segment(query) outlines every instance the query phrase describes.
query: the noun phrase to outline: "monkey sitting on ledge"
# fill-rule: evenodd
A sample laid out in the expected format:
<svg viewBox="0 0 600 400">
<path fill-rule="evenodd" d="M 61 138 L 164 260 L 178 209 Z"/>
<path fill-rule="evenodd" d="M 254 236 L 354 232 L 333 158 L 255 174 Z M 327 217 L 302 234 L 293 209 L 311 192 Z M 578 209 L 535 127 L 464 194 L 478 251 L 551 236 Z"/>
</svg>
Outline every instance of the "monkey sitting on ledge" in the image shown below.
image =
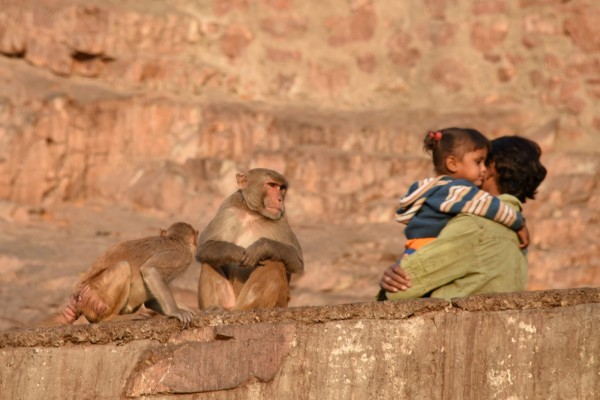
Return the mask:
<svg viewBox="0 0 600 400">
<path fill-rule="evenodd" d="M 183 329 L 190 324 L 193 318 L 193 312 L 178 307 L 169 288 L 168 284 L 187 269 L 193 261 L 197 243 L 198 233 L 189 223 L 179 222 L 172 225 L 166 230 L 161 230 L 160 235 L 120 243 L 113 246 L 97 259 L 88 271 L 83 275 L 62 314 L 48 324 L 71 324 L 82 315 L 91 323 L 112 319 L 119 315 L 135 313 L 143 303 L 148 308 L 161 314 L 179 319 Z"/>
<path fill-rule="evenodd" d="M 304 266 L 301 247 L 286 218 L 284 202 L 288 187 L 288 182 L 281 174 L 269 169 L 258 168 L 237 175 L 238 190 L 224 200 L 216 215 L 200 235 L 196 257 L 202 264 L 198 289 L 199 309 L 220 308 L 238 310 L 261 308 L 286 307 L 289 301 L 289 284 L 291 273 L 303 272 Z"/>
</svg>

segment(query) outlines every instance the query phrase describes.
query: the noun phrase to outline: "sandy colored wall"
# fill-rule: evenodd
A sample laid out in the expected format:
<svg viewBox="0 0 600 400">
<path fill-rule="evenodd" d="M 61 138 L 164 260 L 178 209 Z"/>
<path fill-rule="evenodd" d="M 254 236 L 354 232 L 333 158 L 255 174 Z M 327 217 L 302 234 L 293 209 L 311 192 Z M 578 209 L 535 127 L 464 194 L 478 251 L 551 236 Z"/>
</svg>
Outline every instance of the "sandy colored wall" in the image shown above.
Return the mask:
<svg viewBox="0 0 600 400">
<path fill-rule="evenodd" d="M 422 176 L 428 165 L 392 164 L 389 159 L 424 158 L 419 141 L 425 131 L 450 125 L 475 126 L 491 137 L 516 133 L 537 139 L 547 152 L 561 154 L 549 160 L 552 178 L 583 176 L 595 183 L 598 166 L 600 115 L 598 108 L 600 73 L 599 6 L 590 1 L 515 0 L 341 1 L 337 2 L 246 0 L 120 2 L 63 0 L 51 2 L 0 0 L 0 144 L 4 155 L 0 160 L 0 199 L 45 206 L 84 199 L 99 198 L 180 212 L 191 207 L 200 183 L 218 186 L 237 169 L 267 163 L 292 177 L 309 206 L 299 211 L 302 216 L 311 210 L 319 216 L 373 208 L 371 198 L 396 196 L 414 176 Z M 377 209 L 367 216 L 372 220 L 382 216 Z M 384 192 L 373 189 L 388 181 Z M 344 197 L 350 193 L 366 192 L 363 196 Z M 338 188 L 327 183 L 341 180 Z M 321 172 L 333 171 L 333 179 Z M 327 188 L 325 199 L 318 195 Z"/>
<path fill-rule="evenodd" d="M 240 313 L 204 314 L 196 318 L 192 328 L 180 332 L 176 321 L 163 319 L 137 322 L 122 322 L 54 329 L 19 330 L 3 332 L 0 336 L 0 391 L 5 399 L 155 398 L 168 399 L 382 399 L 391 397 L 401 399 L 596 399 L 600 394 L 600 342 L 596 333 L 600 327 L 600 291 L 593 289 L 572 290 L 486 296 L 455 300 L 452 304 L 439 299 L 298 308 Z"/>
<path fill-rule="evenodd" d="M 496 126 L 495 131 L 509 131 L 517 127 L 529 131 L 550 123 L 559 124 L 562 142 L 567 147 L 599 151 L 593 136 L 600 127 L 600 115 L 594 103 L 599 99 L 598 68 L 600 7 L 591 0 L 435 0 L 399 2 L 391 0 L 315 1 L 273 0 L 223 0 L 205 1 L 165 0 L 140 3 L 135 1 L 40 1 L 1 0 L 0 53 L 59 76 L 106 85 L 108 92 L 163 93 L 191 98 L 260 101 L 272 105 L 306 105 L 317 108 L 361 110 L 393 109 L 424 110 L 433 114 L 512 110 L 515 119 Z"/>
</svg>

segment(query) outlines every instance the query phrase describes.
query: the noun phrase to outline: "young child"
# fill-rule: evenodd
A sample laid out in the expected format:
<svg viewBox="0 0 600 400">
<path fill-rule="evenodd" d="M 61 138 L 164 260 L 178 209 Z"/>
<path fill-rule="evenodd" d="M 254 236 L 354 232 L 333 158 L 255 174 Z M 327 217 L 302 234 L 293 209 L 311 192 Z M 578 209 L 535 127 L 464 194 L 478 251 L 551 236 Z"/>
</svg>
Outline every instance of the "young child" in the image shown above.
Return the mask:
<svg viewBox="0 0 600 400">
<path fill-rule="evenodd" d="M 435 239 L 451 218 L 460 213 L 468 213 L 484 217 L 500 223 L 516 231 L 525 248 L 528 244 L 529 240 L 523 216 L 488 193 L 479 189 L 482 184 L 486 168 L 485 162 L 489 148 L 489 142 L 478 130 L 465 128 L 447 128 L 440 131 L 427 133 L 424 140 L 424 149 L 431 154 L 437 176 L 418 181 L 412 184 L 407 194 L 400 199 L 400 206 L 396 214 L 396 221 L 407 224 L 405 229 L 406 241 L 404 256 L 408 255 Z"/>
</svg>

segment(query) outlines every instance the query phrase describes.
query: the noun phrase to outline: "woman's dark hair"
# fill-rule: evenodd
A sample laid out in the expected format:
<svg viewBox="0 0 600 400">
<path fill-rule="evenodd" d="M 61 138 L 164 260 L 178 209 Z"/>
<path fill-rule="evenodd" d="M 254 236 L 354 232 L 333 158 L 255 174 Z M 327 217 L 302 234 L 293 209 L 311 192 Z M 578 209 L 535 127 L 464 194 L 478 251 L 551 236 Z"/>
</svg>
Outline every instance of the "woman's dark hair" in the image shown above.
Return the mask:
<svg viewBox="0 0 600 400">
<path fill-rule="evenodd" d="M 440 175 L 446 175 L 450 174 L 446 166 L 446 159 L 450 156 L 454 156 L 461 160 L 465 153 L 485 148 L 489 151 L 490 145 L 486 137 L 480 132 L 474 129 L 468 128 L 460 128 L 452 127 L 436 131 L 428 132 L 424 139 L 424 145 L 423 147 L 426 152 L 431 154 L 436 173 Z"/>
<path fill-rule="evenodd" d="M 491 141 L 491 148 L 486 162 L 488 166 L 493 162 L 497 175 L 496 180 L 501 193 L 507 193 L 515 196 L 523 203 L 528 199 L 534 199 L 537 192 L 537 188 L 546 177 L 547 170 L 541 163 L 540 159 L 542 152 L 540 146 L 533 141 L 519 136 L 504 136 Z"/>
</svg>

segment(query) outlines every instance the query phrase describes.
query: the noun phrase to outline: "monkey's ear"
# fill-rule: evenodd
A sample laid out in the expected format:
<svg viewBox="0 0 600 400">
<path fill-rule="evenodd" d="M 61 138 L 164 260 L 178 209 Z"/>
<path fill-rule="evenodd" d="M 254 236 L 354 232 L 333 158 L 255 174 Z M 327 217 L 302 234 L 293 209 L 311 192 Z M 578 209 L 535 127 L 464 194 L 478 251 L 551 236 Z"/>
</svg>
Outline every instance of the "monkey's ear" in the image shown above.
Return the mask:
<svg viewBox="0 0 600 400">
<path fill-rule="evenodd" d="M 167 236 L 167 230 L 165 230 L 161 228 L 160 231 L 160 236 L 164 237 Z"/>
<path fill-rule="evenodd" d="M 248 178 L 247 174 L 243 173 L 237 173 L 236 176 L 237 184 L 239 189 L 245 189 L 247 186 L 248 182 Z"/>
</svg>

